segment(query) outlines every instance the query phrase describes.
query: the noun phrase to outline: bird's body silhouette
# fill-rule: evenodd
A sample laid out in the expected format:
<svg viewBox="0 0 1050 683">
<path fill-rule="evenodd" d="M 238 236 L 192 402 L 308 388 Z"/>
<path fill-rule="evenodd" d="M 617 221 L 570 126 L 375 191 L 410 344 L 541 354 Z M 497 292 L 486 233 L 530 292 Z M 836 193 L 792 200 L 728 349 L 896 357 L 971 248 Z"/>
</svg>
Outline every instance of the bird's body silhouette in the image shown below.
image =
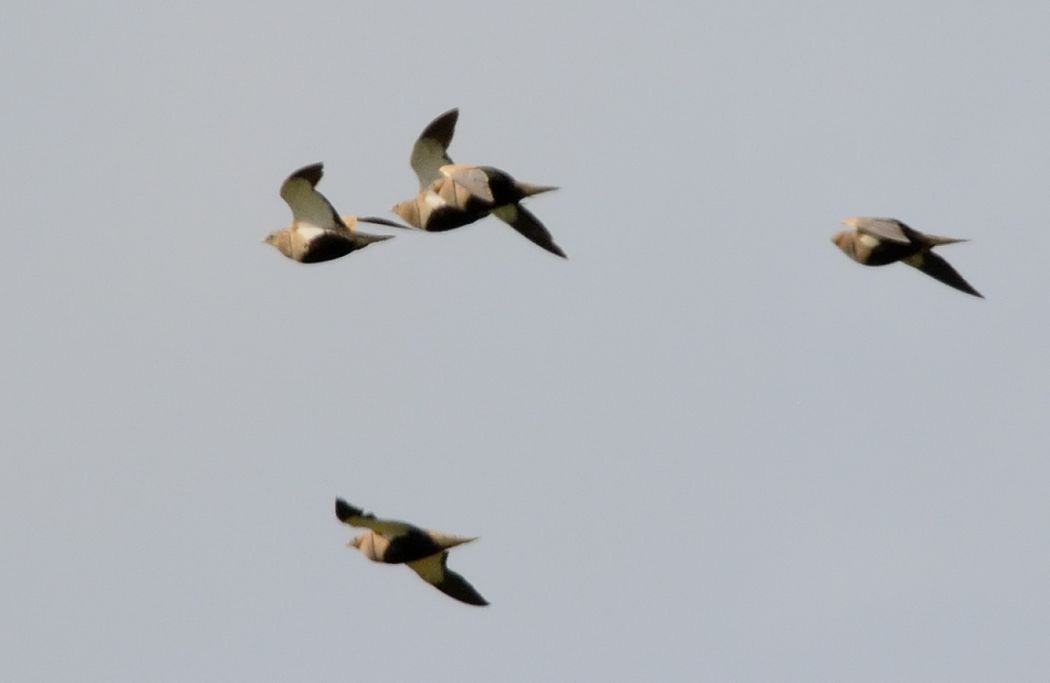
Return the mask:
<svg viewBox="0 0 1050 683">
<path fill-rule="evenodd" d="M 552 186 L 535 185 L 518 181 L 507 173 L 495 167 L 453 163 L 446 150 L 452 141 L 458 116 L 458 109 L 452 109 L 438 117 L 426 127 L 413 146 L 410 162 L 419 180 L 419 190 L 416 196 L 395 205 L 392 210 L 412 227 L 431 232 L 443 232 L 470 224 L 491 214 L 509 225 L 529 240 L 548 251 L 564 258 L 566 254 L 554 241 L 546 227 L 519 202 L 527 197 L 556 189 Z"/>
<path fill-rule="evenodd" d="M 475 540 L 477 537 L 463 537 L 420 528 L 405 522 L 380 519 L 353 506 L 341 499 L 337 499 L 335 509 L 337 518 L 347 525 L 369 529 L 353 539 L 350 544 L 371 560 L 389 564 L 406 564 L 423 579 L 447 595 L 467 604 L 482 606 L 489 604 L 463 577 L 447 568 L 448 549 Z"/>
</svg>

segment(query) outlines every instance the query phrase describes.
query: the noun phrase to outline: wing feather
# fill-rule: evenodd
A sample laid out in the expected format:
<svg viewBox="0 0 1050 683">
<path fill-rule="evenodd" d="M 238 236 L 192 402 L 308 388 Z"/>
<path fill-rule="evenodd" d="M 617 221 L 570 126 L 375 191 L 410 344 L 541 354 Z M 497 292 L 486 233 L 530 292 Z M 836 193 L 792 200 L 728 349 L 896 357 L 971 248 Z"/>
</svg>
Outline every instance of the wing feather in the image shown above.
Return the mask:
<svg viewBox="0 0 1050 683">
<path fill-rule="evenodd" d="M 447 153 L 447 149 L 451 143 L 453 137 L 458 116 L 458 109 L 452 109 L 442 114 L 431 122 L 422 132 L 413 147 L 410 159 L 410 163 L 419 180 L 421 190 L 425 190 L 434 181 L 441 177 L 440 168 L 452 162 Z"/>
<path fill-rule="evenodd" d="M 535 244 L 552 253 L 563 258 L 567 258 L 566 254 L 554 241 L 550 232 L 533 214 L 520 204 L 511 204 L 499 207 L 492 211 L 493 215 L 506 223 Z"/>
<path fill-rule="evenodd" d="M 391 540 L 414 530 L 420 531 L 413 525 L 395 520 L 384 520 L 351 505 L 341 499 L 336 499 L 335 510 L 337 518 L 344 523 L 356 527 L 367 528 L 384 537 Z"/>
<path fill-rule="evenodd" d="M 857 218 L 856 228 L 860 233 L 870 235 L 879 239 L 907 244 L 912 242 L 905 230 L 906 226 L 898 220 L 890 218 L 869 218 Z"/>
<path fill-rule="evenodd" d="M 924 251 L 904 259 L 905 263 L 914 267 L 926 274 L 954 288 L 977 297 L 984 297 L 976 290 L 944 259 L 931 251 Z"/>
<path fill-rule="evenodd" d="M 280 195 L 291 208 L 295 223 L 302 227 L 312 227 L 322 230 L 343 231 L 348 230 L 331 204 L 315 187 L 323 175 L 323 164 L 319 163 L 299 169 L 287 178 L 281 186 Z"/>
<path fill-rule="evenodd" d="M 481 168 L 476 166 L 451 164 L 440 167 L 440 173 L 451 181 L 456 189 L 457 205 L 464 206 L 466 198 L 461 198 L 459 190 L 463 190 L 472 197 L 490 204 L 494 203 L 494 196 L 490 184 L 488 174 Z"/>
<path fill-rule="evenodd" d="M 448 550 L 423 559 L 407 563 L 422 579 L 450 597 L 470 605 L 483 606 L 488 605 L 487 601 L 480 595 L 476 589 L 459 574 L 447 568 L 447 562 Z"/>
</svg>

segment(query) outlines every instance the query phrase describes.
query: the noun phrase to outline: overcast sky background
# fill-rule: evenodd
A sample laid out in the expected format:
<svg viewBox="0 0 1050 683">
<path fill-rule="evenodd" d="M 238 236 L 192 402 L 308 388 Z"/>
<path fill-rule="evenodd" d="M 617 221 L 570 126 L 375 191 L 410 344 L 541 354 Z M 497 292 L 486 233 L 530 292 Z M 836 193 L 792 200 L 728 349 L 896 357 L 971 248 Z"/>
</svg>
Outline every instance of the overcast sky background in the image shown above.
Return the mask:
<svg viewBox="0 0 1050 683">
<path fill-rule="evenodd" d="M 0 344 L 1 541 L 0 679 L 12 681 L 430 680 L 1044 681 L 1050 678 L 1050 348 L 1047 208 L 1050 171 L 1050 5 L 1040 1 L 974 6 L 956 2 L 775 2 L 618 5 L 597 2 L 459 3 L 11 3 L 0 28 L 6 242 L 0 256 L 7 325 Z M 343 213 L 380 214 L 417 190 L 407 158 L 414 138 L 435 115 L 462 108 L 451 156 L 563 189 L 527 201 L 571 258 L 553 258 L 494 219 L 440 235 L 408 233 L 335 262 L 303 267 L 260 241 L 291 218 L 277 188 L 299 166 L 325 161 L 321 190 Z M 376 565 L 343 544 L 354 535 L 331 511 L 337 495 L 382 515 L 482 539 L 452 552 L 450 562 L 493 604 L 481 610 L 451 601 L 402 568 Z M 939 250 L 987 299 L 969 297 L 903 265 L 864 269 L 828 241 L 849 215 L 898 216 L 920 230 L 974 240 Z"/>
</svg>

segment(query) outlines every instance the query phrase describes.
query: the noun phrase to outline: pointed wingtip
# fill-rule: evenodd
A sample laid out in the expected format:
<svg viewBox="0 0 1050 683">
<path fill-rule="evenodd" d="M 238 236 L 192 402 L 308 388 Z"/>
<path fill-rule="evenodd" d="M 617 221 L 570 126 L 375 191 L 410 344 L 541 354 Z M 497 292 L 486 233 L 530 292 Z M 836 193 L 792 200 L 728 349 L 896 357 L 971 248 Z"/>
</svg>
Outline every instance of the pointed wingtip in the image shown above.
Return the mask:
<svg viewBox="0 0 1050 683">
<path fill-rule="evenodd" d="M 323 162 L 318 162 L 303 167 L 297 170 L 290 175 L 288 180 L 295 179 L 303 179 L 308 181 L 312 186 L 316 186 L 323 176 Z"/>
<path fill-rule="evenodd" d="M 929 276 L 961 292 L 983 299 L 983 295 L 974 288 L 942 257 L 931 250 L 927 250 L 901 260 L 906 264 L 915 268 Z"/>
<path fill-rule="evenodd" d="M 481 607 L 490 605 L 488 601 L 466 579 L 456 572 L 447 569 L 446 564 L 443 580 L 432 585 L 445 594 L 465 604 Z M 445 559 L 441 561 L 445 566 Z"/>
<path fill-rule="evenodd" d="M 452 108 L 438 116 L 430 122 L 419 136 L 419 140 L 428 140 L 430 139 L 438 141 L 443 149 L 449 146 L 454 135 L 455 128 L 458 121 L 459 108 Z"/>
<path fill-rule="evenodd" d="M 459 111 L 459 107 L 454 107 L 439 115 L 434 121 L 449 120 L 454 123 L 458 120 Z"/>
<path fill-rule="evenodd" d="M 351 505 L 341 498 L 337 498 L 335 504 L 335 513 L 338 519 L 345 523 L 349 521 L 349 519 L 362 516 L 364 511 Z"/>
<path fill-rule="evenodd" d="M 547 251 L 564 259 L 568 258 L 564 251 L 555 243 L 549 230 L 527 209 L 520 202 L 494 208 L 491 214 L 510 226 L 525 238 Z"/>
</svg>

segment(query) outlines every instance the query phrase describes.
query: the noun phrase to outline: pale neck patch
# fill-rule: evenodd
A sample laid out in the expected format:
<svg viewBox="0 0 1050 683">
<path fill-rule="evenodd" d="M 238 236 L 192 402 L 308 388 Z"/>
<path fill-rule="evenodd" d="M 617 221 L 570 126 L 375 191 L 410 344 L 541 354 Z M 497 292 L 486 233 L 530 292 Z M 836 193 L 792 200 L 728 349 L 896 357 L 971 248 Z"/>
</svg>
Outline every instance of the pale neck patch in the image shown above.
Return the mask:
<svg viewBox="0 0 1050 683">
<path fill-rule="evenodd" d="M 427 191 L 424 195 L 423 199 L 425 204 L 432 209 L 438 209 L 447 206 L 447 202 L 438 194 L 432 191 Z"/>
<path fill-rule="evenodd" d="M 860 233 L 858 239 L 861 245 L 865 247 L 870 249 L 876 247 L 880 244 L 880 240 L 873 236 L 864 233 Z"/>
<path fill-rule="evenodd" d="M 307 242 L 311 242 L 329 231 L 313 225 L 307 224 L 298 224 L 297 230 L 303 239 Z"/>
</svg>

